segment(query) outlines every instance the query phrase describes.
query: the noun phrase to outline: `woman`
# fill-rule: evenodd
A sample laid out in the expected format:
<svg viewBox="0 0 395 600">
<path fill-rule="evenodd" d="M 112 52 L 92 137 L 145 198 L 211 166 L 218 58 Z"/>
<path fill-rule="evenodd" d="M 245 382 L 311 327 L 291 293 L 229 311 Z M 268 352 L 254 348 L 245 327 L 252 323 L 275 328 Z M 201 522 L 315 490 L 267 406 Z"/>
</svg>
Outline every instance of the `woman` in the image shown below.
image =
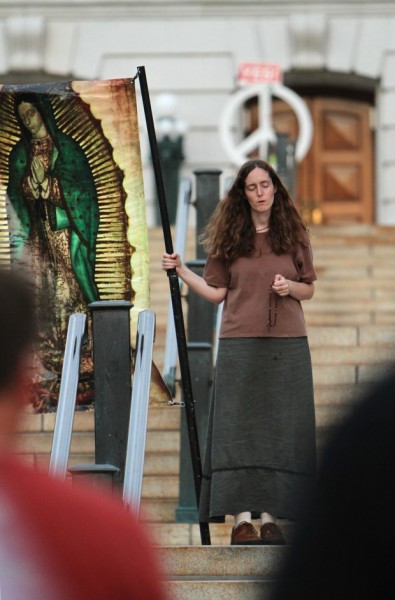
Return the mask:
<svg viewBox="0 0 395 600">
<path fill-rule="evenodd" d="M 284 544 L 285 540 L 275 517 L 297 519 L 301 499 L 315 472 L 315 423 L 311 363 L 301 302 L 313 297 L 315 274 L 307 231 L 279 177 L 268 163 L 260 160 L 250 160 L 241 167 L 226 197 L 218 206 L 201 238 L 208 255 L 203 278 L 196 275 L 183 264 L 177 254 L 163 254 L 162 267 L 166 270 L 173 268 L 189 287 L 206 299 L 215 303 L 225 301 L 220 336 L 208 430 L 202 489 L 199 508 L 201 521 L 219 521 L 229 514 L 235 517 L 230 544 Z M 250 521 L 260 518 L 260 536 Z"/>
</svg>

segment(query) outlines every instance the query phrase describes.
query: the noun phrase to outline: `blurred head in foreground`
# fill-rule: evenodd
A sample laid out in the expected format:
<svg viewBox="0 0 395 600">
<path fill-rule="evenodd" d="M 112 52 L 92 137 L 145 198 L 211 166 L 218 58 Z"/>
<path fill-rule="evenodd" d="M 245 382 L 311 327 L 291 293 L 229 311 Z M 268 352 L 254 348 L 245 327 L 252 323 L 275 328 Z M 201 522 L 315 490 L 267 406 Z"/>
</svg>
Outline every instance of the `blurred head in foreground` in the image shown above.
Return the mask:
<svg viewBox="0 0 395 600">
<path fill-rule="evenodd" d="M 32 348 L 35 335 L 35 319 L 33 299 L 34 295 L 28 282 L 20 276 L 2 267 L 0 271 L 0 453 L 10 443 L 10 439 L 15 430 L 20 412 L 29 399 L 32 370 Z"/>
<path fill-rule="evenodd" d="M 273 600 L 331 600 L 335 598 L 339 600 L 363 597 L 372 598 L 385 598 L 390 596 L 394 586 L 393 577 L 395 528 L 392 512 L 395 501 L 395 364 L 390 373 L 380 382 L 371 388 L 337 430 L 329 442 L 321 462 L 315 492 L 306 504 L 305 517 L 299 524 L 295 539 L 280 576 Z"/>
<path fill-rule="evenodd" d="M 20 413 L 30 398 L 35 332 L 35 319 L 34 294 L 30 284 L 18 275 L 0 268 L 0 589 L 0 595 L 5 598 L 37 600 L 111 600 L 115 598 L 126 600 L 164 600 L 165 596 L 161 583 L 156 558 L 147 537 L 134 516 L 120 503 L 102 493 L 86 490 L 49 476 L 38 469 L 31 468 L 13 456 L 13 441 Z"/>
</svg>

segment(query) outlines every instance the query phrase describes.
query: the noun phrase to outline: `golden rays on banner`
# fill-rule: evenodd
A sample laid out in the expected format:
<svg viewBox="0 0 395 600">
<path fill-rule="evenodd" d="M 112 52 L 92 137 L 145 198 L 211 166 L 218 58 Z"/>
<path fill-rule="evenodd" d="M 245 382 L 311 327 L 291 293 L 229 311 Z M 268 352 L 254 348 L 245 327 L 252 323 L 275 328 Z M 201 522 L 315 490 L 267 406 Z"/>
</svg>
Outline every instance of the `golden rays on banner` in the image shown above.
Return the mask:
<svg viewBox="0 0 395 600">
<path fill-rule="evenodd" d="M 0 262 L 25 271 L 32 280 L 36 296 L 39 333 L 32 404 L 36 412 L 56 410 L 69 316 L 74 312 L 85 312 L 88 316 L 88 343 L 83 347 L 77 403 L 80 408 L 89 408 L 94 401 L 91 327 L 88 304 L 100 300 L 130 300 L 133 304 L 131 315 L 132 342 L 135 338 L 138 311 L 149 307 L 149 268 L 146 217 L 134 82 L 130 78 L 105 81 L 77 82 L 25 85 L 5 85 L 0 87 Z M 151 391 L 152 401 L 159 401 L 168 394 L 154 365 Z"/>
</svg>

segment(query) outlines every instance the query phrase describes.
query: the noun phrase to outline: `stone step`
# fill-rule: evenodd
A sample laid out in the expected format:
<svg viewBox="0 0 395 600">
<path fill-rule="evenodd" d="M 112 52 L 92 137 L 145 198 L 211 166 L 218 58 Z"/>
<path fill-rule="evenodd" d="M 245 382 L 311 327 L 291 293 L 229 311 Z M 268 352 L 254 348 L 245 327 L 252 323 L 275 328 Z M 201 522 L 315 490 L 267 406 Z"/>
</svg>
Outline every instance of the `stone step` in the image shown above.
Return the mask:
<svg viewBox="0 0 395 600">
<path fill-rule="evenodd" d="M 384 312 L 395 313 L 395 301 L 382 301 L 378 303 L 377 299 L 365 299 L 365 300 L 357 302 L 346 300 L 339 302 L 305 302 L 303 306 L 305 314 L 310 315 L 314 313 L 327 312 L 336 315 L 336 314 L 358 312 Z"/>
<path fill-rule="evenodd" d="M 334 245 L 331 242 L 335 239 L 331 236 L 324 238 L 310 237 L 313 248 L 314 256 L 332 258 L 336 258 L 340 257 L 346 259 L 357 258 L 361 256 L 380 256 L 385 257 L 389 255 L 395 256 L 395 247 L 394 240 L 385 238 L 381 243 L 375 238 L 368 239 L 367 237 L 358 238 L 352 237 L 348 238 L 350 243 L 343 247 L 340 243 Z M 392 229 L 392 235 L 395 235 L 395 229 Z"/>
<path fill-rule="evenodd" d="M 177 406 L 150 406 L 148 413 L 148 431 L 161 430 L 173 430 L 179 428 L 180 410 Z M 39 414 L 32 414 L 29 410 L 24 417 L 19 427 L 21 431 L 44 431 L 53 432 L 56 418 L 56 413 Z M 94 431 L 94 410 L 80 411 L 75 412 L 73 422 L 73 432 L 84 431 L 82 432 Z"/>
<path fill-rule="evenodd" d="M 317 283 L 315 289 L 314 298 L 312 302 L 315 304 L 319 304 L 327 302 L 358 302 L 370 300 L 376 298 L 375 291 L 375 284 L 368 288 L 362 289 L 348 288 L 344 289 L 344 286 L 338 289 L 334 289 L 330 287 L 324 288 Z M 386 290 L 386 296 L 383 297 L 390 301 L 393 297 L 394 290 Z M 306 302 L 302 305 L 305 306 Z"/>
<path fill-rule="evenodd" d="M 326 312 L 323 310 L 319 312 L 310 311 L 304 307 L 305 320 L 308 327 L 313 326 L 336 326 L 340 325 L 349 326 L 370 325 L 387 323 L 395 326 L 395 313 L 385 313 L 381 315 L 378 313 L 360 312 L 338 313 Z"/>
<path fill-rule="evenodd" d="M 51 451 L 53 436 L 52 432 L 22 432 L 18 434 L 16 446 L 17 453 L 28 454 L 42 454 L 49 455 Z M 79 432 L 73 433 L 70 450 L 71 454 L 87 454 L 92 455 L 94 452 L 94 437 L 92 432 L 85 433 Z"/>
<path fill-rule="evenodd" d="M 373 278 L 371 272 L 365 270 L 361 273 L 356 272 L 355 267 L 350 268 L 350 273 L 347 269 L 343 269 L 343 264 L 339 262 L 337 266 L 326 271 L 324 266 L 318 266 L 318 278 L 315 284 L 315 294 L 317 295 L 321 289 L 345 291 L 356 291 L 364 289 L 376 290 L 382 288 L 387 291 L 395 290 L 395 282 L 386 275 L 380 276 L 377 272 Z M 167 278 L 163 279 L 163 276 L 158 274 L 157 278 L 151 277 L 151 301 L 155 301 L 159 305 L 165 310 L 168 310 L 169 291 L 169 287 Z M 332 270 L 340 267 L 344 271 L 341 278 L 333 278 L 333 274 L 337 275 L 336 271 Z M 186 285 L 183 285 L 182 292 L 182 296 L 184 300 L 188 289 Z M 352 287 L 346 285 L 348 280 L 352 281 Z"/>
<path fill-rule="evenodd" d="M 354 231 L 346 227 L 340 226 L 331 229 L 328 225 L 321 227 L 311 227 L 309 228 L 312 245 L 315 250 L 319 249 L 323 249 L 329 252 L 339 252 L 342 256 L 357 254 L 356 248 L 368 249 L 370 253 L 388 253 L 393 248 L 395 253 L 395 227 L 381 228 L 381 229 L 370 226 L 364 230 L 361 225 L 357 225 Z M 158 268 L 160 268 L 160 258 L 164 250 L 163 234 L 160 227 L 152 227 L 148 229 L 149 251 L 153 264 L 159 257 Z M 195 229 L 191 226 L 187 233 L 187 254 L 194 255 L 195 249 Z"/>
<path fill-rule="evenodd" d="M 354 365 L 315 365 L 313 362 L 313 380 L 315 385 L 353 384 L 357 383 L 357 367 Z"/>
<path fill-rule="evenodd" d="M 229 578 L 222 580 L 218 578 L 212 579 L 204 577 L 188 578 L 177 578 L 171 581 L 167 580 L 164 581 L 164 588 L 168 595 L 174 600 L 202 600 L 206 599 L 227 600 L 238 600 L 241 598 L 244 600 L 269 600 L 271 596 L 275 581 L 267 578 L 244 578 L 240 580 Z"/>
<path fill-rule="evenodd" d="M 199 523 L 159 523 L 146 524 L 152 541 L 155 545 L 168 546 L 201 545 L 201 537 Z M 212 546 L 219 545 L 229 545 L 233 523 L 233 517 L 227 516 L 224 523 L 210 523 L 209 526 L 211 542 Z M 283 533 L 288 544 L 292 543 L 295 530 L 295 523 L 284 519 L 279 519 L 278 523 Z M 255 526 L 259 527 L 259 522 L 254 522 Z"/>
<path fill-rule="evenodd" d="M 395 281 L 389 280 L 387 278 L 371 280 L 373 279 L 364 276 L 360 278 L 353 278 L 352 285 L 347 285 L 344 280 L 324 279 L 326 278 L 319 279 L 314 283 L 316 294 L 321 290 L 331 291 L 358 291 L 366 289 L 369 289 L 376 292 L 382 289 L 385 291 L 393 291 L 395 288 Z"/>
<path fill-rule="evenodd" d="M 94 453 L 78 453 L 78 449 L 69 456 L 68 465 L 67 463 L 68 468 L 78 465 L 85 464 L 94 464 L 95 460 L 95 456 Z M 35 466 L 44 470 L 48 469 L 50 460 L 50 455 L 46 453 L 42 454 L 30 455 L 20 455 L 23 456 L 29 456 L 33 458 L 33 463 Z"/>
<path fill-rule="evenodd" d="M 334 427 L 340 424 L 353 410 L 354 404 L 350 403 L 351 404 L 335 405 L 327 404 L 316 405 L 315 409 L 317 433 L 317 439 L 321 434 L 321 429 L 325 429 Z"/>
<path fill-rule="evenodd" d="M 330 266 L 315 264 L 318 281 L 324 277 L 328 280 L 330 279 L 351 281 L 355 279 L 367 278 L 371 278 L 371 280 L 382 280 L 386 278 L 392 278 L 395 274 L 395 266 L 369 267 L 363 267 L 350 265 L 348 268 L 341 263 L 336 265 Z"/>
<path fill-rule="evenodd" d="M 330 405 L 335 406 L 345 404 L 356 403 L 369 391 L 370 385 L 369 383 L 361 384 L 362 383 L 354 384 L 356 383 L 348 384 L 332 384 L 320 385 L 315 383 L 314 388 L 314 398 L 316 407 L 323 405 Z"/>
<path fill-rule="evenodd" d="M 390 372 L 394 367 L 392 360 L 391 362 L 371 364 L 355 365 L 315 365 L 313 362 L 313 376 L 314 384 L 321 386 L 325 385 L 354 384 L 363 384 L 377 382 Z"/>
<path fill-rule="evenodd" d="M 355 259 L 356 261 L 373 258 L 383 258 L 384 260 L 387 258 L 395 258 L 395 245 L 372 245 L 364 240 L 364 244 L 349 246 L 345 249 L 339 245 L 336 246 L 323 244 L 317 238 L 313 240 L 313 246 L 314 262 L 319 261 L 323 259 L 328 260 L 334 259 L 343 261 L 344 260 L 351 260 Z"/>
<path fill-rule="evenodd" d="M 312 347 L 311 350 L 312 363 L 315 365 L 360 365 L 382 363 L 390 362 L 395 360 L 395 346 L 392 344 L 387 344 L 383 345 L 361 346 L 344 346 L 322 347 Z"/>
<path fill-rule="evenodd" d="M 187 523 L 167 523 L 155 522 L 157 523 L 144 522 L 143 524 L 147 531 L 148 532 L 151 544 L 157 546 L 178 546 L 201 545 L 200 532 L 195 533 L 194 528 L 199 527 L 197 524 Z M 210 525 L 211 543 L 214 545 L 222 544 L 223 535 L 215 535 Z M 228 544 L 230 538 L 227 538 Z"/>
<path fill-rule="evenodd" d="M 315 312 L 304 309 L 310 347 L 327 347 L 353 345 L 395 344 L 395 311 L 390 313 L 372 313 L 366 312 L 360 313 L 350 312 L 345 314 L 328 312 L 324 310 Z M 163 327 L 162 343 L 156 342 L 154 350 L 154 361 L 157 357 L 156 365 L 161 367 L 165 348 L 165 327 Z"/>
<path fill-rule="evenodd" d="M 145 453 L 144 462 L 144 477 L 163 476 L 163 477 L 174 476 L 178 476 L 179 472 L 179 454 L 177 453 L 172 454 L 160 452 L 154 454 L 150 453 Z M 94 464 L 95 460 L 94 454 L 81 454 L 73 453 L 69 459 L 68 465 L 69 467 L 81 464 Z M 44 468 L 49 465 L 49 455 L 45 454 L 40 455 L 36 464 Z"/>
<path fill-rule="evenodd" d="M 183 546 L 187 545 L 200 546 L 201 542 L 200 528 L 198 523 L 148 523 L 147 526 L 151 540 L 154 545 L 165 546 Z M 233 523 L 233 517 L 227 517 L 226 523 L 211 523 L 209 526 L 211 542 L 212 546 L 219 545 L 229 545 Z M 287 540 L 292 538 L 292 524 L 287 523 L 285 526 L 281 523 L 281 527 Z"/>
<path fill-rule="evenodd" d="M 342 273 L 342 284 L 336 284 L 330 276 L 332 272 L 326 276 L 318 279 L 315 283 L 315 292 L 312 304 L 322 293 L 337 295 L 341 298 L 351 294 L 361 294 L 369 291 L 376 294 L 385 292 L 388 293 L 395 291 L 395 283 L 392 279 L 388 280 L 388 277 L 378 278 L 373 278 L 364 274 L 362 277 L 356 277 L 355 272 L 352 278 L 352 286 L 346 287 L 343 280 L 351 279 L 348 273 Z M 166 279 L 163 283 L 161 280 L 154 282 L 155 288 L 151 290 L 150 299 L 151 297 L 151 305 L 155 305 L 158 310 L 163 314 L 168 313 L 169 287 Z M 187 288 L 184 288 L 183 293 L 184 307 L 188 306 L 185 297 Z M 309 302 L 305 302 L 304 305 L 309 304 Z"/>
<path fill-rule="evenodd" d="M 148 418 L 148 430 L 178 430 L 180 421 L 180 407 L 174 406 L 167 406 L 162 407 L 149 407 Z"/>
<path fill-rule="evenodd" d="M 279 562 L 287 552 L 287 547 L 264 546 L 256 547 L 229 546 L 225 549 L 212 546 L 184 547 L 168 547 L 158 549 L 162 570 L 166 574 L 170 574 L 174 577 L 190 577 L 199 576 L 203 573 L 207 576 L 213 577 L 274 576 L 278 573 Z"/>
<path fill-rule="evenodd" d="M 310 226 L 309 231 L 311 240 L 314 247 L 321 247 L 345 249 L 352 251 L 354 246 L 388 247 L 395 246 L 395 228 L 391 226 L 387 227 L 379 227 L 374 225 L 370 225 L 354 224 L 356 225 L 316 226 Z M 156 226 L 148 228 L 148 233 L 149 249 L 150 255 L 154 255 L 158 252 L 163 253 L 164 249 L 163 233 L 161 227 Z M 187 232 L 187 251 L 195 252 L 195 231 L 194 227 L 190 227 Z M 175 233 L 174 228 L 171 229 L 173 237 Z"/>
<path fill-rule="evenodd" d="M 313 239 L 328 240 L 333 239 L 336 241 L 344 237 L 350 243 L 354 240 L 372 240 L 377 244 L 377 240 L 387 243 L 394 243 L 394 236 L 395 228 L 392 226 L 385 226 L 356 223 L 352 223 L 348 224 L 318 225 L 310 225 L 309 227 L 310 234 Z"/>
<path fill-rule="evenodd" d="M 180 415 L 180 406 L 171 406 L 167 405 L 162 406 L 150 406 L 148 413 L 148 432 L 163 431 L 171 431 L 179 429 Z M 53 433 L 56 415 L 54 413 L 41 415 L 28 413 L 24 418 L 19 427 L 20 431 L 41 431 Z M 73 433 L 84 432 L 94 432 L 94 411 L 79 411 L 75 413 L 73 423 Z"/>
<path fill-rule="evenodd" d="M 384 271 L 395 269 L 393 264 L 395 256 L 393 249 L 395 248 L 391 248 L 392 252 L 390 254 L 379 255 L 367 254 L 363 251 L 368 249 L 361 248 L 357 255 L 351 256 L 348 255 L 347 251 L 336 255 L 330 256 L 313 249 L 314 267 L 325 273 L 327 269 L 337 269 L 340 267 L 345 270 L 353 271 L 362 269 L 368 273 L 372 274 L 375 272 L 379 273 L 382 269 Z"/>
<path fill-rule="evenodd" d="M 177 499 L 179 491 L 179 480 L 178 476 L 168 475 L 155 475 L 153 476 L 144 476 L 143 481 L 142 494 L 143 498 L 168 499 Z"/>
<path fill-rule="evenodd" d="M 160 452 L 156 453 L 145 453 L 144 464 L 144 476 L 161 475 L 178 475 L 179 471 L 179 457 L 178 453 L 167 453 Z"/>
<path fill-rule="evenodd" d="M 359 328 L 358 335 L 359 342 L 361 345 L 380 344 L 395 344 L 395 326 L 371 325 L 373 326 L 364 326 Z"/>
<path fill-rule="evenodd" d="M 394 300 L 395 288 L 379 290 L 375 289 L 365 289 L 360 293 L 354 290 L 347 292 L 343 290 L 338 291 L 331 289 L 327 291 L 318 291 L 314 299 L 303 303 L 303 310 L 307 321 L 312 324 L 321 324 L 311 320 L 323 315 L 329 317 L 331 321 L 326 320 L 322 324 L 334 325 L 343 323 L 335 321 L 338 318 L 343 320 L 345 316 L 351 324 L 374 324 L 371 320 L 373 314 L 377 320 L 381 315 L 394 317 L 395 311 L 395 304 Z M 165 332 L 169 313 L 162 299 L 151 301 L 151 308 L 155 312 L 157 321 L 157 335 L 155 347 L 161 343 L 158 332 Z M 184 309 L 184 318 L 186 323 L 187 311 Z"/>
<path fill-rule="evenodd" d="M 249 600 L 268 597 L 278 573 L 278 569 L 287 551 L 287 547 L 277 547 L 263 546 L 258 548 L 234 546 L 186 546 L 184 547 L 173 547 L 159 548 L 159 559 L 165 578 L 165 584 L 169 594 L 173 598 L 180 600 L 192 600 L 206 598 L 226 599 L 241 598 Z"/>
<path fill-rule="evenodd" d="M 16 445 L 16 452 L 24 454 L 35 454 L 39 455 L 44 454 L 49 456 L 52 446 L 53 436 L 53 432 L 19 432 Z M 146 453 L 151 454 L 159 452 L 164 455 L 169 454 L 178 454 L 179 450 L 179 435 L 178 431 L 158 431 L 148 431 L 146 441 Z M 70 451 L 71 455 L 77 454 L 87 456 L 95 453 L 94 432 L 73 432 Z"/>
<path fill-rule="evenodd" d="M 174 523 L 178 500 L 172 499 L 167 499 L 143 498 L 141 505 L 141 512 L 140 516 L 141 520 L 151 523 L 167 523 L 169 524 Z"/>
<path fill-rule="evenodd" d="M 332 286 L 327 283 L 321 284 L 317 282 L 315 286 L 315 294 L 312 303 L 319 303 L 327 301 L 334 302 L 359 302 L 367 300 L 374 300 L 379 303 L 393 300 L 395 289 L 395 282 L 390 284 L 383 282 L 378 283 L 374 280 L 362 281 L 357 287 L 354 283 L 351 287 L 341 286 Z M 303 306 L 309 303 L 304 302 Z"/>
<path fill-rule="evenodd" d="M 308 336 L 310 348 L 319 347 L 345 346 L 356 345 L 359 339 L 359 333 L 362 328 L 341 326 L 308 326 Z M 394 329 L 394 339 L 395 337 L 395 327 Z"/>
</svg>

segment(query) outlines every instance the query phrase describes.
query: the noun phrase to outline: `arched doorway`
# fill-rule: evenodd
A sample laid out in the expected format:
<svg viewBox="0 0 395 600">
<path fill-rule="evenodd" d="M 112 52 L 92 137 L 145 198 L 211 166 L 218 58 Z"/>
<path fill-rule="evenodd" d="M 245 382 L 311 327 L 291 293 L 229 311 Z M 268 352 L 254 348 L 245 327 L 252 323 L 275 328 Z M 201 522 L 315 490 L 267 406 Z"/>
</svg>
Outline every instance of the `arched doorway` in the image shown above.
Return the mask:
<svg viewBox="0 0 395 600">
<path fill-rule="evenodd" d="M 309 107 L 313 119 L 314 129 L 313 143 L 307 155 L 297 168 L 296 194 L 295 200 L 301 209 L 307 206 L 319 206 L 323 223 L 344 223 L 349 222 L 370 223 L 374 221 L 374 132 L 371 121 L 374 101 L 374 91 L 371 82 L 368 90 L 366 83 L 363 89 L 356 86 L 344 87 L 347 81 L 335 78 L 320 85 L 311 83 L 314 75 L 310 74 L 310 83 L 303 85 L 296 85 L 295 77 L 285 78 L 285 84 L 291 87 L 302 96 Z M 290 139 L 296 139 L 298 132 L 298 125 L 296 117 L 291 108 L 282 101 L 275 99 L 273 103 L 273 122 L 275 131 L 289 134 Z M 257 100 L 253 98 L 247 106 L 248 134 L 258 126 Z"/>
</svg>

